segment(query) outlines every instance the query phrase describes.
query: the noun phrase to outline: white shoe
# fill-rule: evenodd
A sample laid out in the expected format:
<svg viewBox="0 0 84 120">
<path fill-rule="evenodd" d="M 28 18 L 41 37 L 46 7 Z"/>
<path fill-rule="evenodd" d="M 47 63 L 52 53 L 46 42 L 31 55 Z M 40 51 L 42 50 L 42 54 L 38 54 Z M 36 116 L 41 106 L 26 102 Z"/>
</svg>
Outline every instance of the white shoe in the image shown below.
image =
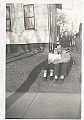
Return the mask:
<svg viewBox="0 0 84 120">
<path fill-rule="evenodd" d="M 53 70 L 50 70 L 50 77 L 54 76 L 53 75 Z"/>
<path fill-rule="evenodd" d="M 57 79 L 58 79 L 58 76 L 56 74 L 54 78 Z"/>
<path fill-rule="evenodd" d="M 47 77 L 47 70 L 44 70 L 44 77 Z"/>
<path fill-rule="evenodd" d="M 61 75 L 60 78 L 63 79 L 64 79 L 64 75 Z"/>
</svg>

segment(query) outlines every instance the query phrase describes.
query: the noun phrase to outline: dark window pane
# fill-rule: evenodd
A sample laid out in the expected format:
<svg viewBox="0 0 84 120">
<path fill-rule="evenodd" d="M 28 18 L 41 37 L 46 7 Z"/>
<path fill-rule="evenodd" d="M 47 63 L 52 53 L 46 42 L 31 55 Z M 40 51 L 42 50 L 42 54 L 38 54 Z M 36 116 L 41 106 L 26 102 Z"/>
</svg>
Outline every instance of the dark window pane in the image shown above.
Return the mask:
<svg viewBox="0 0 84 120">
<path fill-rule="evenodd" d="M 6 30 L 11 30 L 10 24 L 10 20 L 6 20 Z"/>
<path fill-rule="evenodd" d="M 6 6 L 6 30 L 9 31 L 11 30 L 11 23 L 10 10 L 10 6 L 8 6 L 10 5 Z"/>
<path fill-rule="evenodd" d="M 31 16 L 33 13 L 33 5 L 29 5 L 24 7 L 25 13 L 25 17 L 31 17 Z"/>
<path fill-rule="evenodd" d="M 34 29 L 35 27 L 35 23 L 34 10 L 34 5 L 27 5 L 25 6 L 24 7 L 24 19 L 25 29 Z"/>
<path fill-rule="evenodd" d="M 10 7 L 6 7 L 6 18 L 9 18 L 10 16 Z"/>
<path fill-rule="evenodd" d="M 26 29 L 30 28 L 34 28 L 34 17 L 32 18 L 25 18 L 26 28 Z"/>
</svg>

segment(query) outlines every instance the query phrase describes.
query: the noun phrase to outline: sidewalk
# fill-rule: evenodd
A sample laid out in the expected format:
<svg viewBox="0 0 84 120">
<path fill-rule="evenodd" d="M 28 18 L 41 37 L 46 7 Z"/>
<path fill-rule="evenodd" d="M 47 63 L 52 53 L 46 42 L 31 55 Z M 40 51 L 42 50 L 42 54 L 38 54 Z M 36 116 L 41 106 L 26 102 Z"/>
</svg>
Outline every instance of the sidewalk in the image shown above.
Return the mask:
<svg viewBox="0 0 84 120">
<path fill-rule="evenodd" d="M 20 119 L 18 118 L 25 119 L 80 119 L 80 112 L 81 114 L 80 107 L 80 100 L 81 102 L 80 97 L 81 99 L 80 94 L 66 94 L 62 93 L 64 94 L 58 93 L 28 93 L 28 92 L 26 93 L 21 97 L 13 104 L 6 110 L 6 118 L 13 119 L 13 118 Z M 14 93 L 7 92 L 6 95 L 7 95 L 6 97 L 12 96 L 10 95 Z M 18 95 L 22 93 L 17 93 Z"/>
</svg>

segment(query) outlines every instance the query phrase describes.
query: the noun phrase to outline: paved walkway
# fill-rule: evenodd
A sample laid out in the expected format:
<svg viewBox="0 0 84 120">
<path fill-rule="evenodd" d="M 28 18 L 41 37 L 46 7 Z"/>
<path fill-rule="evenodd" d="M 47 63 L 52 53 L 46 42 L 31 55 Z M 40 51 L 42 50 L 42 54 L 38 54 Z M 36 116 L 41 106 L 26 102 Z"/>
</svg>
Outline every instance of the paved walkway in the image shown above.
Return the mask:
<svg viewBox="0 0 84 120">
<path fill-rule="evenodd" d="M 20 119 L 18 118 L 25 119 L 80 119 L 81 116 L 80 115 L 81 111 L 80 106 L 81 97 L 80 94 L 68 94 L 62 93 L 64 94 L 58 93 L 30 93 L 26 92 L 28 93 L 24 93 L 24 95 L 22 96 L 13 104 L 6 110 L 6 118 L 13 119 L 13 118 Z M 13 93 L 7 92 L 6 95 L 7 98 L 11 96 L 12 96 Z M 23 93 L 21 93 L 17 93 L 16 92 L 17 96 L 21 96 L 19 95 Z M 9 102 L 9 103 L 11 102 L 11 98 Z"/>
</svg>

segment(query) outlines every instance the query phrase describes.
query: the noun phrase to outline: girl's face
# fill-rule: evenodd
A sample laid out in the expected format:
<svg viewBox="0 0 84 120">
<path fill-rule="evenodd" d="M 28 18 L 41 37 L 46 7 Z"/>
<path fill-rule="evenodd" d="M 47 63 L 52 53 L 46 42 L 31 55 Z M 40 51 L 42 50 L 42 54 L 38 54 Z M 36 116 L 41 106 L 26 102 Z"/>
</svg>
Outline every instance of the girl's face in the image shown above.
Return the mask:
<svg viewBox="0 0 84 120">
<path fill-rule="evenodd" d="M 58 53 L 58 49 L 56 47 L 54 50 L 55 55 L 56 54 Z"/>
<path fill-rule="evenodd" d="M 59 53 L 60 55 L 62 52 L 62 48 L 63 47 L 59 46 L 58 45 L 57 50 Z"/>
</svg>

